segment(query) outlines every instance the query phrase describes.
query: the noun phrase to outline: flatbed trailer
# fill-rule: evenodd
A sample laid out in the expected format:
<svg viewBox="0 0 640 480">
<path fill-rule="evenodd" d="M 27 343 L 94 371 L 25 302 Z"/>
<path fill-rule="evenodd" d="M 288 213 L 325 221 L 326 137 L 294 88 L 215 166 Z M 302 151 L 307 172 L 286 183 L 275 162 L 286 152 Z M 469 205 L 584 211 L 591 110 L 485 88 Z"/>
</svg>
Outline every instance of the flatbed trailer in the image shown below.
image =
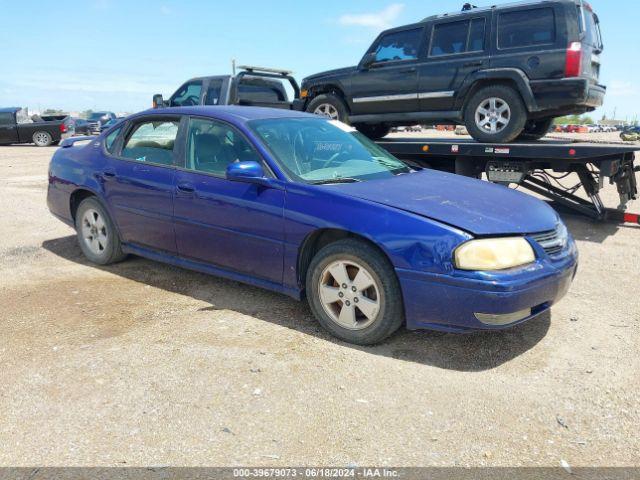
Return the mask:
<svg viewBox="0 0 640 480">
<path fill-rule="evenodd" d="M 638 184 L 635 173 L 640 171 L 640 166 L 635 166 L 635 152 L 640 150 L 640 145 L 632 144 L 571 142 L 547 139 L 531 143 L 493 144 L 480 143 L 469 139 L 387 138 L 376 143 L 397 157 L 413 165 L 479 178 L 485 173 L 488 181 L 508 185 L 517 185 L 591 218 L 602 221 L 640 224 L 640 215 L 627 213 L 627 203 L 638 198 Z M 616 209 L 606 208 L 599 196 L 607 181 L 617 186 L 620 203 Z M 566 184 L 575 178 L 570 174 L 577 174 L 579 183 Z M 582 188 L 588 200 L 576 194 Z"/>
</svg>

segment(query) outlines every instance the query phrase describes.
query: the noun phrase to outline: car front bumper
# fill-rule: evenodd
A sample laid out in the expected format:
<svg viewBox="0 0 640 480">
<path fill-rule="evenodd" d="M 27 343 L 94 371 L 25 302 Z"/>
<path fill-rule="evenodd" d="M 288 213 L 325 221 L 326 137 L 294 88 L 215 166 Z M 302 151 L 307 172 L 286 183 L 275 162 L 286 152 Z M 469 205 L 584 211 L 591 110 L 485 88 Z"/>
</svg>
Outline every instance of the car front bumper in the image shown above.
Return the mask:
<svg viewBox="0 0 640 480">
<path fill-rule="evenodd" d="M 532 266 L 515 273 L 506 272 L 489 275 L 484 279 L 444 275 L 436 275 L 428 273 L 397 269 L 404 300 L 407 329 L 427 329 L 451 332 L 465 332 L 479 330 L 498 330 L 508 328 L 535 318 L 545 312 L 566 295 L 577 271 L 578 263 L 577 249 L 573 243 L 562 258 L 554 260 L 547 258 L 538 261 Z"/>
<path fill-rule="evenodd" d="M 599 107 L 603 105 L 606 92 L 606 87 L 591 83 L 589 80 L 580 78 L 569 78 L 565 79 L 537 81 L 531 81 L 531 87 L 537 107 L 535 111 L 558 111 L 565 110 L 569 112 L 577 110 L 591 110 Z"/>
</svg>

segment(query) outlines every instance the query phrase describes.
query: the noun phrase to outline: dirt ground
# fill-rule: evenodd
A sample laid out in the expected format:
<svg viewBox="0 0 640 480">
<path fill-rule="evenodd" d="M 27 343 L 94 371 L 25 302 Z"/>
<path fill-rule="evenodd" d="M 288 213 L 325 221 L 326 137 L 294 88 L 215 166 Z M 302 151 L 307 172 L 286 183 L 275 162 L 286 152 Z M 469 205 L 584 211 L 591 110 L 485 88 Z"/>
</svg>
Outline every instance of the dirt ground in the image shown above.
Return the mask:
<svg viewBox="0 0 640 480">
<path fill-rule="evenodd" d="M 306 305 L 266 291 L 137 258 L 104 269 L 87 263 L 81 254 L 72 230 L 49 215 L 45 202 L 48 162 L 54 148 L 0 147 L 0 446 L 0 466 L 149 466 L 321 465 L 460 466 L 559 466 L 562 459 L 572 466 L 638 466 L 640 449 L 640 296 L 640 227 L 603 225 L 570 215 L 563 215 L 579 244 L 582 265 L 569 295 L 546 317 L 502 333 L 455 335 L 402 331 L 385 344 L 368 348 L 356 347 L 331 339 L 317 324 Z M 609 207 L 618 205 L 615 187 L 607 187 L 604 198 Z M 639 201 L 630 210 L 640 210 Z"/>
</svg>

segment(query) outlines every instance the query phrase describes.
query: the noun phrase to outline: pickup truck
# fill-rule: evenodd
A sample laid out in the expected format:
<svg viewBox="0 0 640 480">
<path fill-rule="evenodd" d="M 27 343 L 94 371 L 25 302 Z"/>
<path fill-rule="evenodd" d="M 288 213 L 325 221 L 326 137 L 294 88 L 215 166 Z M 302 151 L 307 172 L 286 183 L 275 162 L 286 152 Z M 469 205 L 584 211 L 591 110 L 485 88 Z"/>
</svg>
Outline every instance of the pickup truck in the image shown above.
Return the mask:
<svg viewBox="0 0 640 480">
<path fill-rule="evenodd" d="M 204 105 L 239 105 L 301 110 L 300 89 L 291 72 L 285 70 L 251 66 L 239 66 L 240 72 L 235 75 L 222 75 L 193 78 L 184 83 L 168 100 L 164 100 L 161 94 L 153 95 L 153 108 Z M 290 100 L 285 85 L 285 81 L 291 86 L 294 98 Z"/>
<path fill-rule="evenodd" d="M 43 121 L 35 121 L 29 117 L 27 110 L 19 107 L 12 107 L 8 108 L 0 108 L 0 145 L 32 143 L 39 147 L 44 147 L 52 145 L 56 145 L 62 140 L 66 139 L 74 134 L 74 124 L 71 118 L 67 117 L 62 120 Z"/>
</svg>

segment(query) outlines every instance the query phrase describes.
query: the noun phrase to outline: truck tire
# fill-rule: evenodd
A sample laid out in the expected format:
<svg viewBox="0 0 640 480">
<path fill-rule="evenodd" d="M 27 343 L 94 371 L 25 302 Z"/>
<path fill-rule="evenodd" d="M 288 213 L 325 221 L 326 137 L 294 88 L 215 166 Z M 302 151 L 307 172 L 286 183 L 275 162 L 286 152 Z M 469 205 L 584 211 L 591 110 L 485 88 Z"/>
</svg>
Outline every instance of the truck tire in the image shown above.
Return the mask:
<svg viewBox="0 0 640 480">
<path fill-rule="evenodd" d="M 50 146 L 53 142 L 52 136 L 48 132 L 42 131 L 37 131 L 33 134 L 32 139 L 34 144 L 39 147 L 46 147 Z"/>
<path fill-rule="evenodd" d="M 334 94 L 323 94 L 317 96 L 307 105 L 306 110 L 308 112 L 327 117 L 333 120 L 338 120 L 345 123 L 348 123 L 349 117 L 348 107 L 342 98 Z"/>
<path fill-rule="evenodd" d="M 75 224 L 79 244 L 85 256 L 93 263 L 101 265 L 106 265 L 118 262 L 122 260 L 126 257 L 122 250 L 119 235 L 117 230 L 107 211 L 95 197 L 89 197 L 82 201 L 77 209 L 75 217 Z"/>
<path fill-rule="evenodd" d="M 321 249 L 312 260 L 306 275 L 306 294 L 311 309 L 321 325 L 333 335 L 345 341 L 360 345 L 371 345 L 383 341 L 395 332 L 404 323 L 404 310 L 400 286 L 394 269 L 388 259 L 372 245 L 356 239 L 345 239 L 330 244 Z"/>
<path fill-rule="evenodd" d="M 373 140 L 378 140 L 386 136 L 390 131 L 392 129 L 384 124 L 356 124 L 355 128 L 369 138 Z"/>
<path fill-rule="evenodd" d="M 465 125 L 470 135 L 479 142 L 488 143 L 508 143 L 516 139 L 522 132 L 527 121 L 527 110 L 518 92 L 508 85 L 496 85 L 482 88 L 471 97 L 466 106 L 464 114 Z"/>
<path fill-rule="evenodd" d="M 547 119 L 529 120 L 525 125 L 523 132 L 519 135 L 518 140 L 531 141 L 538 140 L 546 136 L 555 118 L 549 118 Z"/>
</svg>

